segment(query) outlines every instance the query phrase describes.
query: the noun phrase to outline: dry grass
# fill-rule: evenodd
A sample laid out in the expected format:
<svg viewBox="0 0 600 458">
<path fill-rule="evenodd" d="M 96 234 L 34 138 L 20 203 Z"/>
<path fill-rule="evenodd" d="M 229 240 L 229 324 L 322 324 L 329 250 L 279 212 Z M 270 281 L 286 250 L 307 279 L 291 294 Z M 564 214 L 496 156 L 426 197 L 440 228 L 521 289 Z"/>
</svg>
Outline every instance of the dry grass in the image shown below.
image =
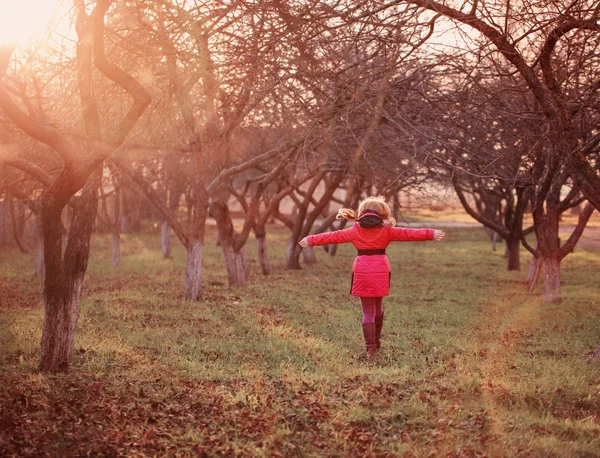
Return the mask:
<svg viewBox="0 0 600 458">
<path fill-rule="evenodd" d="M 586 362 L 598 342 L 600 308 L 597 269 L 600 251 L 579 249 L 563 261 L 563 304 L 542 306 L 539 291 L 527 295 L 521 282 L 524 272 L 506 272 L 501 251 L 493 252 L 481 229 L 452 229 L 444 242 L 396 244 L 389 252 L 394 271 L 392 295 L 385 301 L 386 319 L 382 352 L 376 362 L 364 361 L 358 303 L 347 293 L 353 249 L 343 245 L 334 259 L 318 250 L 319 264 L 301 271 L 283 270 L 286 233 L 274 227 L 268 242 L 275 273 L 267 280 L 259 275 L 253 247 L 248 248 L 253 273 L 248 288 L 228 290 L 218 247 L 207 243 L 204 303 L 187 303 L 182 300 L 184 254 L 177 246 L 174 260 L 161 259 L 158 235 L 125 235 L 124 260 L 118 272 L 110 268 L 109 238 L 97 237 L 87 279 L 71 374 L 51 376 L 36 373 L 43 311 L 38 280 L 33 277 L 34 259 L 11 251 L 0 251 L 0 456 L 217 456 L 579 456 L 600 457 L 600 369 Z"/>
</svg>

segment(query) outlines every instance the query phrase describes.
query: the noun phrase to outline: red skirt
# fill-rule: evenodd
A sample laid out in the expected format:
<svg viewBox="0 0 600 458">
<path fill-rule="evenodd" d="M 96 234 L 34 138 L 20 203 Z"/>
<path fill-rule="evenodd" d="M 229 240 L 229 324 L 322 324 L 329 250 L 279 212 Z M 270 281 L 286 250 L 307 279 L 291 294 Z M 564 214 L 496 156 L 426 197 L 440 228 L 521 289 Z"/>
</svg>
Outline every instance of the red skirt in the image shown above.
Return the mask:
<svg viewBox="0 0 600 458">
<path fill-rule="evenodd" d="M 358 272 L 354 272 L 352 276 L 351 294 L 354 296 L 365 297 L 381 297 L 389 295 L 391 274 L 390 272 L 372 272 L 368 273 Z"/>
</svg>

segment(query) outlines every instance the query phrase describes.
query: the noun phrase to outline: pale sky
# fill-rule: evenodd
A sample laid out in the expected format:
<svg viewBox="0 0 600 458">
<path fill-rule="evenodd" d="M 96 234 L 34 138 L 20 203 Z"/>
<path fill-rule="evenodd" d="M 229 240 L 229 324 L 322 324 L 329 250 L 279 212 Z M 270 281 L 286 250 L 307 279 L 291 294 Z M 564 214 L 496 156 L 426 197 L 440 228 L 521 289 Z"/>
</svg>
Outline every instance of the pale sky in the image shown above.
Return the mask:
<svg viewBox="0 0 600 458">
<path fill-rule="evenodd" d="M 57 6 L 65 6 L 59 0 L 0 0 L 0 45 L 11 43 L 22 44 L 39 35 L 43 34 L 46 30 L 52 18 Z"/>
</svg>

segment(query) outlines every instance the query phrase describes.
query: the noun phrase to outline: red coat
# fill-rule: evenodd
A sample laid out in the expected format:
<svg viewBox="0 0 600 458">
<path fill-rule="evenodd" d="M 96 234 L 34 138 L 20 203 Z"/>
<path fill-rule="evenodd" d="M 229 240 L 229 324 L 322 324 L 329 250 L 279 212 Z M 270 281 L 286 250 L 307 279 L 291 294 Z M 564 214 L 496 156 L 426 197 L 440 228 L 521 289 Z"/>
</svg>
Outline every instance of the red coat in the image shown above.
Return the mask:
<svg viewBox="0 0 600 458">
<path fill-rule="evenodd" d="M 357 250 L 385 249 L 392 241 L 420 241 L 433 240 L 434 229 L 416 229 L 386 226 L 374 228 L 362 228 L 356 222 L 351 228 L 343 230 L 312 235 L 308 237 L 309 246 L 318 246 L 351 242 Z M 368 297 L 380 297 L 389 295 L 391 269 L 387 255 L 362 255 L 356 257 L 352 268 L 353 272 L 351 294 L 355 296 Z"/>
</svg>

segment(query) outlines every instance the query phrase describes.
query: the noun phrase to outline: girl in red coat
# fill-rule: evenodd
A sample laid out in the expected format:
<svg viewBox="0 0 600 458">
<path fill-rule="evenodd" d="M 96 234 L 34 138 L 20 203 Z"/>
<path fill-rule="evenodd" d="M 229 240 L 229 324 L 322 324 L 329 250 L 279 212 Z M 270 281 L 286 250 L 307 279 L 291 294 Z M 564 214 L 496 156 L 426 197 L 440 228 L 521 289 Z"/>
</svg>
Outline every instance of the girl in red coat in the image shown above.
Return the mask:
<svg viewBox="0 0 600 458">
<path fill-rule="evenodd" d="M 361 202 L 357 211 L 343 208 L 338 211 L 337 217 L 357 222 L 349 229 L 307 236 L 299 242 L 302 247 L 344 243 L 351 242 L 358 251 L 352 270 L 352 283 L 351 294 L 360 297 L 363 315 L 363 330 L 368 358 L 373 358 L 380 346 L 380 337 L 383 321 L 382 299 L 389 294 L 391 269 L 385 250 L 392 241 L 423 241 L 430 240 L 441 241 L 445 234 L 444 231 L 431 229 L 415 229 L 395 227 L 396 221 L 391 216 L 390 209 L 382 196 L 368 198 Z"/>
</svg>

